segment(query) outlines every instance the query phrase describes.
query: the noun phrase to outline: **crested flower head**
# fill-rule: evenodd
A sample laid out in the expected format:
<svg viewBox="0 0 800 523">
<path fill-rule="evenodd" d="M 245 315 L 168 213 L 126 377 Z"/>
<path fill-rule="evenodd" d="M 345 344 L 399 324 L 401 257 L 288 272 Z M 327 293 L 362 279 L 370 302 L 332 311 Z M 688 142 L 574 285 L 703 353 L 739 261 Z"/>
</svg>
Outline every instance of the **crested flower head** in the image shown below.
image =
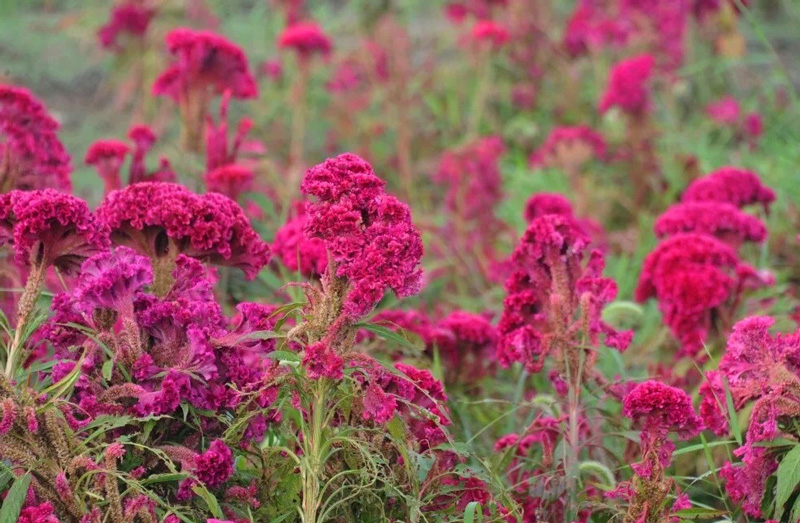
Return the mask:
<svg viewBox="0 0 800 523">
<path fill-rule="evenodd" d="M 148 153 L 156 142 L 157 138 L 152 129 L 146 125 L 135 125 L 130 128 L 127 136 L 133 143 L 133 156 L 130 167 L 130 173 L 128 183 L 131 184 L 147 181 L 174 182 L 176 177 L 170 166 L 168 159 L 162 157 L 160 168 L 153 172 L 148 172 L 145 163 L 145 158 Z"/>
<path fill-rule="evenodd" d="M 216 264 L 241 268 L 248 278 L 253 278 L 261 267 L 269 261 L 269 246 L 258 237 L 240 207 L 232 200 L 218 193 L 198 195 L 179 185 L 159 182 L 143 182 L 109 194 L 98 209 L 97 213 L 110 228 L 113 242 L 122 245 L 126 245 L 155 260 L 171 252 L 180 253 Z"/>
<path fill-rule="evenodd" d="M 623 60 L 614 65 L 611 70 L 609 82 L 605 92 L 601 98 L 599 105 L 600 112 L 605 112 L 615 106 L 628 113 L 637 114 L 644 112 L 649 108 L 650 100 L 648 85 L 653 69 L 655 61 L 652 55 L 646 54 Z"/>
<path fill-rule="evenodd" d="M 571 56 L 575 57 L 585 54 L 591 50 L 597 50 L 607 46 L 616 46 L 620 47 L 627 42 L 630 30 L 625 20 L 607 13 L 598 3 L 591 0 L 580 0 L 576 5 L 567 23 L 564 34 L 563 44 Z"/>
<path fill-rule="evenodd" d="M 132 315 L 134 299 L 147 286 L 152 283 L 153 275 L 149 260 L 126 247 L 118 247 L 112 251 L 98 253 L 85 261 L 81 267 L 81 277 L 74 293 L 78 307 L 88 314 L 92 314 L 94 310 L 99 308 L 117 311 L 129 311 Z"/>
<path fill-rule="evenodd" d="M 696 414 L 692 405 L 691 398 L 683 390 L 652 380 L 639 383 L 630 393 L 625 396 L 623 403 L 623 411 L 624 415 L 637 421 L 647 431 L 654 431 L 673 432 L 683 439 L 688 439 L 698 434 L 703 427 L 702 421 Z"/>
<path fill-rule="evenodd" d="M 656 297 L 666 323 L 681 343 L 683 354 L 694 356 L 699 352 L 712 327 L 713 311 L 735 297 L 741 289 L 743 280 L 754 274 L 754 270 L 741 262 L 734 249 L 709 235 L 694 233 L 681 233 L 670 237 L 661 243 L 646 257 L 635 295 L 638 302 Z"/>
<path fill-rule="evenodd" d="M 242 118 L 238 124 L 236 132 L 230 145 L 228 139 L 228 109 L 231 93 L 226 91 L 221 100 L 219 111 L 219 119 L 216 125 L 210 116 L 206 119 L 206 168 L 209 172 L 219 167 L 231 164 L 237 163 L 240 151 L 253 124 L 252 120 L 248 118 Z"/>
<path fill-rule="evenodd" d="M 257 96 L 257 85 L 252 75 L 245 55 L 241 48 L 218 34 L 186 28 L 177 28 L 167 34 L 166 41 L 170 54 L 174 57 L 174 61 L 156 80 L 153 86 L 153 95 L 167 96 L 177 101 L 183 99 L 186 93 L 193 90 L 209 90 L 216 94 L 222 94 L 227 91 L 235 98 L 253 98 Z"/>
<path fill-rule="evenodd" d="M 716 101 L 709 104 L 706 108 L 706 113 L 716 124 L 729 126 L 737 124 L 740 118 L 741 110 L 739 102 L 732 96 L 727 95 Z"/>
<path fill-rule="evenodd" d="M 13 86 L 0 84 L 0 192 L 5 192 L 15 189 L 29 190 L 51 188 L 66 192 L 71 189 L 70 174 L 72 170 L 70 156 L 56 135 L 60 125 L 47 111 L 44 105 L 25 89 Z"/>
<path fill-rule="evenodd" d="M 232 200 L 237 201 L 240 195 L 249 190 L 252 184 L 254 175 L 251 169 L 245 166 L 238 164 L 228 164 L 217 168 L 205 174 L 206 185 L 209 191 L 217 192 L 226 196 Z"/>
<path fill-rule="evenodd" d="M 678 234 L 691 232 L 711 235 L 735 247 L 745 242 L 762 242 L 766 239 L 767 231 L 763 222 L 756 217 L 739 210 L 736 206 L 725 202 L 705 201 L 691 201 L 671 206 L 657 220 L 654 227 L 656 235 L 661 238 Z"/>
<path fill-rule="evenodd" d="M 72 196 L 50 189 L 45 189 L 27 192 L 14 191 L 0 195 L 0 243 L 12 242 L 17 262 L 24 265 L 53 266 L 66 273 L 71 273 L 78 269 L 84 260 L 108 245 L 108 232 L 104 225 L 90 212 L 86 203 Z"/>
<path fill-rule="evenodd" d="M 119 39 L 122 34 L 127 34 L 137 38 L 142 38 L 146 32 L 155 13 L 154 9 L 144 6 L 142 0 L 128 0 L 112 8 L 110 20 L 98 30 L 98 39 L 102 47 L 108 49 L 119 49 Z"/>
<path fill-rule="evenodd" d="M 233 465 L 233 457 L 230 449 L 222 440 L 216 440 L 212 442 L 207 451 L 201 454 L 195 458 L 195 474 L 200 482 L 209 487 L 214 488 L 218 487 L 227 481 L 234 474 Z"/>
<path fill-rule="evenodd" d="M 121 188 L 120 170 L 130 148 L 127 144 L 118 140 L 98 140 L 91 144 L 84 159 L 85 163 L 95 167 L 100 177 L 104 181 L 106 193 Z"/>
<path fill-rule="evenodd" d="M 433 342 L 440 352 L 447 374 L 445 381 L 452 383 L 456 381 L 474 381 L 483 377 L 490 371 L 494 358 L 498 336 L 497 330 L 485 316 L 464 311 L 454 311 L 437 323 L 433 335 Z"/>
<path fill-rule="evenodd" d="M 537 193 L 530 197 L 525 206 L 524 215 L 526 221 L 530 222 L 539 217 L 549 214 L 555 214 L 569 217 L 573 217 L 573 210 L 570 201 L 562 195 L 557 193 Z"/>
<path fill-rule="evenodd" d="M 418 292 L 421 282 L 420 260 L 423 252 L 420 234 L 412 222 L 409 207 L 384 191 L 384 182 L 374 174 L 372 168 L 366 161 L 352 154 L 344 154 L 313 167 L 306 172 L 301 188 L 303 194 L 316 197 L 316 201 L 307 204 L 308 219 L 305 230 L 309 236 L 322 239 L 335 265 L 335 276 L 347 279 L 351 286 L 344 305 L 345 312 L 355 319 L 366 315 L 382 297 L 387 286 L 402 298 Z"/>
<path fill-rule="evenodd" d="M 324 56 L 329 55 L 332 49 L 332 42 L 319 25 L 313 22 L 299 22 L 286 27 L 278 38 L 278 47 L 285 49 L 293 49 L 300 58 L 307 59 L 316 54 Z"/>
<path fill-rule="evenodd" d="M 494 21 L 484 19 L 476 22 L 470 32 L 470 37 L 472 41 L 479 45 L 486 43 L 491 47 L 496 49 L 501 47 L 509 41 L 510 35 L 506 28 Z"/>
<path fill-rule="evenodd" d="M 288 220 L 276 233 L 272 246 L 272 253 L 277 258 L 291 271 L 299 271 L 304 277 L 321 276 L 327 267 L 328 262 L 327 251 L 323 240 L 316 237 L 309 237 L 305 231 L 307 219 L 304 208 L 304 203 L 295 204 L 295 215 Z"/>
<path fill-rule="evenodd" d="M 761 204 L 767 210 L 776 197 L 775 191 L 762 183 L 758 175 L 754 172 L 733 167 L 722 167 L 705 176 L 694 181 L 688 186 L 682 197 L 682 201 L 686 202 L 695 201 L 709 201 L 726 202 L 741 208 L 748 205 Z"/>
<path fill-rule="evenodd" d="M 604 160 L 606 156 L 606 144 L 602 135 L 585 125 L 577 126 L 563 126 L 554 128 L 545 141 L 531 156 L 529 161 L 532 166 L 538 167 L 553 166 L 565 168 L 573 167 L 578 168 L 592 159 Z"/>
</svg>

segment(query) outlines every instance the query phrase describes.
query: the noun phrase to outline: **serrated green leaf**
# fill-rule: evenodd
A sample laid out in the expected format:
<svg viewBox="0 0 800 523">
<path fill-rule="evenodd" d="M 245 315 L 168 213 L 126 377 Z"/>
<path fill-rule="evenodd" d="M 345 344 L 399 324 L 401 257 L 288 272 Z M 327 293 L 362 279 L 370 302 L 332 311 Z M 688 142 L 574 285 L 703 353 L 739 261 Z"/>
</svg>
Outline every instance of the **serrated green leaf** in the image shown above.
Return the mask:
<svg viewBox="0 0 800 523">
<path fill-rule="evenodd" d="M 786 454 L 780 463 L 777 472 L 776 503 L 776 510 L 775 519 L 780 519 L 784 510 L 784 506 L 800 482 L 800 444 Z"/>
<path fill-rule="evenodd" d="M 17 478 L 10 488 L 6 497 L 3 501 L 0 511 L 0 523 L 17 523 L 24 502 L 27 496 L 28 488 L 31 481 L 31 477 L 29 473 L 25 474 Z"/>
</svg>

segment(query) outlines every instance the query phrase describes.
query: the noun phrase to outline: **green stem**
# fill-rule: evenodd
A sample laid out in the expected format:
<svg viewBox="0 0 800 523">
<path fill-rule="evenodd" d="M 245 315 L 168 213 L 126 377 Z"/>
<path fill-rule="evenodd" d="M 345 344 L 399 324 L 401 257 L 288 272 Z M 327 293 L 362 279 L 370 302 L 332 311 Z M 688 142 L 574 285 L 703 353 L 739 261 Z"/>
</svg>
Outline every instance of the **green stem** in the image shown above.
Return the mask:
<svg viewBox="0 0 800 523">
<path fill-rule="evenodd" d="M 307 451 L 307 465 L 304 471 L 303 484 L 303 523 L 317 523 L 317 515 L 320 505 L 321 481 L 323 470 L 323 461 L 322 456 L 323 446 L 322 441 L 325 418 L 325 398 L 327 390 L 327 380 L 323 378 L 317 381 L 314 387 L 314 393 L 311 416 L 311 433 L 306 435 L 308 439 L 306 447 Z"/>
<path fill-rule="evenodd" d="M 23 341 L 22 336 L 26 329 L 26 326 L 35 308 L 35 304 L 39 296 L 46 268 L 43 264 L 33 264 L 22 295 L 18 305 L 18 317 L 13 339 L 8 349 L 8 353 L 5 370 L 5 376 L 12 379 L 18 357 L 23 347 Z"/>
</svg>

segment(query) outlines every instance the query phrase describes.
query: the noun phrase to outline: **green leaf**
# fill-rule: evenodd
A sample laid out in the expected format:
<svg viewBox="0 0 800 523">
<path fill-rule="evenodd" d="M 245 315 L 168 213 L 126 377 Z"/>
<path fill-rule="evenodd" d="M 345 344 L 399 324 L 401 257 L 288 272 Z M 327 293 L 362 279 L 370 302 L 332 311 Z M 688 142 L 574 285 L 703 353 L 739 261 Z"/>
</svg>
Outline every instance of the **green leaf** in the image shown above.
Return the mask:
<svg viewBox="0 0 800 523">
<path fill-rule="evenodd" d="M 190 475 L 186 473 L 163 473 L 151 475 L 144 479 L 140 481 L 140 485 L 144 486 L 152 484 L 169 482 L 180 481 L 187 478 Z"/>
<path fill-rule="evenodd" d="M 464 516 L 464 523 L 478 523 L 482 521 L 483 514 L 481 508 L 482 508 L 480 503 L 476 501 L 472 501 L 466 506 Z"/>
<path fill-rule="evenodd" d="M 102 376 L 106 381 L 110 381 L 112 376 L 113 368 L 113 359 L 108 359 L 102 366 Z"/>
<path fill-rule="evenodd" d="M 31 477 L 29 473 L 25 474 L 17 478 L 9 490 L 8 494 L 4 500 L 0 509 L 0 523 L 17 523 L 22 506 L 27 496 L 28 488 L 31 481 Z"/>
<path fill-rule="evenodd" d="M 192 486 L 193 492 L 202 498 L 206 503 L 209 509 L 215 518 L 222 518 L 223 515 L 216 497 L 206 489 L 206 487 L 199 483 Z"/>
<path fill-rule="evenodd" d="M 279 361 L 288 361 L 297 363 L 301 362 L 301 356 L 295 352 L 289 351 L 282 351 L 274 351 L 267 354 L 267 358 Z"/>
<path fill-rule="evenodd" d="M 781 461 L 777 471 L 776 506 L 776 512 L 775 519 L 780 519 L 783 513 L 784 506 L 800 482 L 800 444 L 788 452 Z"/>
<path fill-rule="evenodd" d="M 375 334 L 388 341 L 393 342 L 417 352 L 421 349 L 420 348 L 411 343 L 402 335 L 383 326 L 371 323 L 359 323 L 355 327 L 362 328 Z"/>
<path fill-rule="evenodd" d="M 245 334 L 235 340 L 234 345 L 237 345 L 242 342 L 252 340 L 266 340 L 285 337 L 285 334 L 268 330 L 261 331 L 255 331 Z"/>
<path fill-rule="evenodd" d="M 724 516 L 726 513 L 722 511 L 700 507 L 693 507 L 686 509 L 680 510 L 671 514 L 671 516 L 675 516 L 680 518 L 689 520 L 698 519 L 709 519 Z"/>
</svg>

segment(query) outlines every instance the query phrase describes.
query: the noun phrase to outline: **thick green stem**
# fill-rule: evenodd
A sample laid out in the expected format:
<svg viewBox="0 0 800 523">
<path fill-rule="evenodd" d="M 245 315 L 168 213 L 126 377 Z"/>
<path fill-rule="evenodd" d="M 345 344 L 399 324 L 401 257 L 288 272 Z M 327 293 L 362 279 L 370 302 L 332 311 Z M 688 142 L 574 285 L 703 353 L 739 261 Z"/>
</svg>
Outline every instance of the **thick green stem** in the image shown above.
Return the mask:
<svg viewBox="0 0 800 523">
<path fill-rule="evenodd" d="M 323 460 L 323 434 L 325 419 L 325 398 L 327 391 L 327 380 L 323 378 L 317 381 L 314 387 L 311 417 L 311 433 L 304 435 L 307 439 L 306 450 L 306 459 L 307 463 L 303 475 L 303 499 L 302 503 L 303 523 L 317 523 L 317 513 L 321 504 L 320 494 L 322 489 L 321 485 L 324 465 Z"/>
</svg>

